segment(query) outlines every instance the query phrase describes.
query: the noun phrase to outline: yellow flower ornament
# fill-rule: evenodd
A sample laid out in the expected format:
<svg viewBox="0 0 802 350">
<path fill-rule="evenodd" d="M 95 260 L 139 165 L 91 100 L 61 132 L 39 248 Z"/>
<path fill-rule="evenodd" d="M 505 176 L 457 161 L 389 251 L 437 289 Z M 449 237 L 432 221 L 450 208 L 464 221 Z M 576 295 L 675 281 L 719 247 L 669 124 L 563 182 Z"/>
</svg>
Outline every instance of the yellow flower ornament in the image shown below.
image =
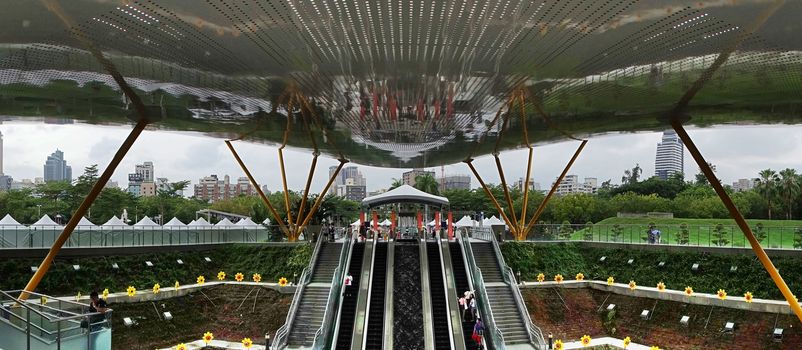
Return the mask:
<svg viewBox="0 0 802 350">
<path fill-rule="evenodd" d="M 539 273 L 537 276 L 537 281 L 540 282 L 544 282 L 545 278 L 545 275 L 543 273 Z"/>
<path fill-rule="evenodd" d="M 136 288 L 132 286 L 128 286 L 126 292 L 129 297 L 132 297 L 136 295 Z"/>
<path fill-rule="evenodd" d="M 288 280 L 286 278 L 282 277 L 278 280 L 278 282 L 279 286 L 283 287 L 288 285 Z"/>
<path fill-rule="evenodd" d="M 260 282 L 262 278 L 260 274 L 258 273 L 254 273 L 252 276 L 253 281 L 258 283 Z"/>
<path fill-rule="evenodd" d="M 693 296 L 694 292 L 692 287 L 688 286 L 687 286 L 684 291 L 687 296 Z"/>
<path fill-rule="evenodd" d="M 719 289 L 717 292 L 717 297 L 722 300 L 725 300 L 727 298 L 727 294 L 725 290 L 723 289 Z"/>
<path fill-rule="evenodd" d="M 576 280 L 579 281 L 583 281 L 585 277 L 583 273 L 579 272 L 581 273 L 578 273 L 575 277 Z"/>
<path fill-rule="evenodd" d="M 554 349 L 557 350 L 562 350 L 564 349 L 564 345 L 562 341 L 562 340 L 559 339 L 555 341 L 554 345 Z"/>
<path fill-rule="evenodd" d="M 241 341 L 243 346 L 243 347 L 247 349 L 251 348 L 253 344 L 252 340 L 249 338 L 245 338 Z"/>
<path fill-rule="evenodd" d="M 196 282 L 198 284 L 204 284 L 205 282 L 205 277 L 202 275 L 197 277 Z"/>
<path fill-rule="evenodd" d="M 751 303 L 753 300 L 753 294 L 750 292 L 746 292 L 744 295 L 745 300 L 747 303 Z"/>
<path fill-rule="evenodd" d="M 214 338 L 213 333 L 209 332 L 205 332 L 203 336 L 203 341 L 207 344 L 209 344 Z"/>
<path fill-rule="evenodd" d="M 158 294 L 160 292 L 160 288 L 161 288 L 159 283 L 156 283 L 152 288 L 152 290 L 154 294 Z"/>
<path fill-rule="evenodd" d="M 591 337 L 588 335 L 584 335 L 580 340 L 581 343 L 583 347 L 589 346 L 591 342 Z"/>
<path fill-rule="evenodd" d="M 226 273 L 223 271 L 219 271 L 217 275 L 217 279 L 221 281 L 225 280 L 226 276 Z"/>
<path fill-rule="evenodd" d="M 629 289 L 631 290 L 635 290 L 637 286 L 635 281 L 631 280 L 628 285 Z"/>
<path fill-rule="evenodd" d="M 244 278 L 244 275 L 242 273 L 239 273 L 235 274 L 235 280 L 238 282 L 242 282 Z"/>
<path fill-rule="evenodd" d="M 658 283 L 657 286 L 658 291 L 663 292 L 665 291 L 666 287 L 666 286 L 662 281 Z"/>
<path fill-rule="evenodd" d="M 615 281 L 614 277 L 610 276 L 607 280 L 607 284 L 611 286 L 612 285 L 613 285 Z"/>
<path fill-rule="evenodd" d="M 175 350 L 187 350 L 187 348 L 185 344 L 183 343 L 179 343 L 181 344 L 176 345 Z"/>
<path fill-rule="evenodd" d="M 563 282 L 564 281 L 564 277 L 560 274 L 556 274 L 554 278 L 554 281 L 558 283 L 558 284 Z"/>
<path fill-rule="evenodd" d="M 623 339 L 623 346 L 625 349 L 629 346 L 631 342 L 631 338 L 628 336 Z"/>
<path fill-rule="evenodd" d="M 177 289 L 180 287 L 180 283 L 177 281 L 175 281 L 174 288 Z"/>
<path fill-rule="evenodd" d="M 102 296 L 105 301 L 108 297 L 109 293 L 110 293 L 108 288 L 105 288 L 102 292 Z"/>
</svg>

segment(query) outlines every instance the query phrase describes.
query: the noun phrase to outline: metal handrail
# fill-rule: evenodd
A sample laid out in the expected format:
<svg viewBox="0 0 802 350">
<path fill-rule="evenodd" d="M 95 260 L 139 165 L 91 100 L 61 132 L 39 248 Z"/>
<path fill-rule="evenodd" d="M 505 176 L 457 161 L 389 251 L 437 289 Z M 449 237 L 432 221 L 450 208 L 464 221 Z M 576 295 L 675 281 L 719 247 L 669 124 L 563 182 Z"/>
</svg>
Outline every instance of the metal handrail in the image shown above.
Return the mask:
<svg viewBox="0 0 802 350">
<path fill-rule="evenodd" d="M 441 267 L 441 277 L 444 289 L 445 298 L 445 302 L 447 309 L 449 304 L 448 281 L 446 274 L 446 268 L 443 253 L 442 239 L 438 236 L 436 241 L 437 245 L 439 259 L 439 263 Z M 450 315 L 446 318 L 449 332 L 449 338 L 450 344 L 454 345 L 455 343 L 452 321 Z"/>
<path fill-rule="evenodd" d="M 327 302 L 322 324 L 316 332 L 314 339 L 312 348 L 316 350 L 328 347 L 331 333 L 329 329 L 339 308 L 335 312 L 335 305 L 339 306 L 342 293 L 340 292 L 342 287 L 350 256 L 354 241 L 350 239 L 350 235 L 345 237 L 339 260 L 337 269 L 335 269 L 332 279 L 330 291 Z"/>
<path fill-rule="evenodd" d="M 491 340 L 493 344 L 493 348 L 497 350 L 502 350 L 506 349 L 504 342 L 504 337 L 502 331 L 496 326 L 489 300 L 481 273 L 481 269 L 476 265 L 469 239 L 460 237 L 459 242 L 465 259 L 471 272 L 471 278 L 473 282 L 474 292 L 479 294 L 477 301 L 477 307 L 481 310 L 485 320 L 484 326 L 492 335 Z"/>
<path fill-rule="evenodd" d="M 546 343 L 541 330 L 532 322 L 525 304 L 512 268 L 507 265 L 505 261 L 499 245 L 494 235 L 491 234 L 491 241 L 494 252 L 501 267 L 503 277 L 506 283 L 508 283 L 513 292 L 513 296 L 521 317 L 527 328 L 530 342 L 535 345 L 540 349 L 546 349 Z"/>
<path fill-rule="evenodd" d="M 276 332 L 273 343 L 270 348 L 273 350 L 278 350 L 282 349 L 286 346 L 291 328 L 298 310 L 300 306 L 301 298 L 304 289 L 311 279 L 312 273 L 323 243 L 323 239 L 318 239 L 315 245 L 309 265 L 304 269 L 298 281 L 291 305 L 284 324 Z"/>
</svg>

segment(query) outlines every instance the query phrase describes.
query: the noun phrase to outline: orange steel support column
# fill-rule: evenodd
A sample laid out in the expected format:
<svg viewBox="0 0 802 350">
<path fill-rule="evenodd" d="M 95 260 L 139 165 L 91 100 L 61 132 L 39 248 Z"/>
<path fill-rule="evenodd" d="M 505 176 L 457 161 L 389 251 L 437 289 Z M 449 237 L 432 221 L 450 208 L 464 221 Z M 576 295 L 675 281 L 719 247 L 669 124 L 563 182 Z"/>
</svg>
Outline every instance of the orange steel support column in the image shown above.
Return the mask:
<svg viewBox="0 0 802 350">
<path fill-rule="evenodd" d="M 500 214 L 504 218 L 505 222 L 509 223 L 511 222 L 506 215 L 503 210 L 494 196 L 490 191 L 472 164 L 473 158 L 468 160 L 464 161 L 469 167 L 479 182 L 486 194 L 491 200 L 496 207 Z"/>
<path fill-rule="evenodd" d="M 284 146 L 283 145 L 278 149 L 280 164 L 280 169 L 283 186 L 285 202 L 285 206 L 287 214 L 287 222 L 291 230 L 297 229 L 297 225 L 293 225 L 293 221 L 291 211 L 289 196 L 284 164 L 283 151 Z"/>
<path fill-rule="evenodd" d="M 299 233 L 308 223 L 317 210 L 330 187 L 338 175 L 342 168 L 349 161 L 344 159 L 340 159 L 340 163 L 337 168 L 333 175 L 332 175 L 324 188 L 320 193 L 317 198 L 313 206 L 302 223 L 297 229 Z"/>
<path fill-rule="evenodd" d="M 561 182 L 585 146 L 588 141 L 584 139 L 560 175 L 555 183 L 552 187 L 547 195 L 538 207 L 535 213 L 531 219 L 524 232 L 522 234 L 524 240 L 532 228 L 539 218 L 545 208 L 545 207 Z"/>
<path fill-rule="evenodd" d="M 90 191 L 73 214 L 61 233 L 51 247 L 47 255 L 24 289 L 27 292 L 33 292 L 49 269 L 55 257 L 74 230 L 82 217 L 84 216 L 94 201 L 101 192 L 123 158 L 136 140 L 148 124 L 147 119 L 140 119 L 128 136 L 124 141 L 108 165 Z M 26 300 L 30 294 L 23 292 L 20 296 L 20 300 Z"/>
<path fill-rule="evenodd" d="M 232 153 L 235 159 L 241 167 L 244 172 L 266 206 L 271 213 L 279 224 L 280 228 L 288 237 L 290 233 L 282 218 L 281 217 L 269 201 L 256 181 L 238 154 L 229 140 L 226 140 L 225 142 Z"/>
<path fill-rule="evenodd" d="M 309 191 L 310 186 L 313 178 L 319 153 L 316 151 L 313 155 L 313 159 L 310 168 L 307 181 L 304 192 L 296 219 L 295 226 L 298 227 L 305 208 Z M 319 195 L 325 195 L 323 192 Z"/>
<path fill-rule="evenodd" d="M 524 181 L 523 196 L 522 210 L 520 220 L 520 231 L 524 231 L 526 225 L 526 214 L 528 203 L 529 185 L 529 181 L 531 174 L 531 166 L 533 154 L 533 148 L 529 145 L 529 150 L 528 157 L 526 177 Z M 518 240 L 524 240 L 526 233 L 524 232 L 519 233 L 524 237 L 516 238 Z"/>
<path fill-rule="evenodd" d="M 736 222 L 748 240 L 753 250 L 762 264 L 789 304 L 792 310 L 802 322 L 802 309 L 787 285 L 758 241 L 746 221 L 722 186 L 718 179 L 696 146 L 683 127 L 680 121 L 673 119 L 671 125 L 683 142 L 729 212 L 731 216 Z"/>
<path fill-rule="evenodd" d="M 508 221 L 507 223 L 511 230 L 514 235 L 517 235 L 518 229 L 518 223 L 516 215 L 507 184 L 504 174 L 502 165 L 498 153 L 494 153 L 495 160 L 501 182 L 509 209 L 512 217 L 512 222 Z"/>
</svg>

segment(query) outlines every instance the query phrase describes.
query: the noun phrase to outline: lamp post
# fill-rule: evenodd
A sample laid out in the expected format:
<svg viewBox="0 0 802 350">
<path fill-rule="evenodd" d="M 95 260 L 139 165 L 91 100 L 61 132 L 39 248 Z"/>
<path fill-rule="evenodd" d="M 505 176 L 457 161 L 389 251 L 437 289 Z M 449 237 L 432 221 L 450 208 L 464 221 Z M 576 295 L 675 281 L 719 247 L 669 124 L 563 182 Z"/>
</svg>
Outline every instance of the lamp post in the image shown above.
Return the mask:
<svg viewBox="0 0 802 350">
<path fill-rule="evenodd" d="M 37 204 L 37 208 L 38 210 L 37 214 L 37 218 L 41 218 L 41 209 L 42 205 L 41 204 Z"/>
</svg>

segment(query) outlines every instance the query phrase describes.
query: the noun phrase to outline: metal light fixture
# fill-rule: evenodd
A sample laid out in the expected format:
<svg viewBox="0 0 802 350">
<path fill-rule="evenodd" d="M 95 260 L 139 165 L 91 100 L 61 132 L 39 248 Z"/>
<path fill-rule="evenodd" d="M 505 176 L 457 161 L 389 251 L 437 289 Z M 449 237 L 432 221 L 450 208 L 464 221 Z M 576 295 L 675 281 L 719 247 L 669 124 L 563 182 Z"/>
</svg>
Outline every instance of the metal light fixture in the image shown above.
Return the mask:
<svg viewBox="0 0 802 350">
<path fill-rule="evenodd" d="M 177 264 L 182 265 L 185 263 L 181 260 L 183 259 L 178 259 L 176 260 Z"/>
<path fill-rule="evenodd" d="M 633 260 L 632 258 L 628 260 L 627 263 L 627 264 L 632 265 L 634 262 L 634 258 Z"/>
<path fill-rule="evenodd" d="M 605 262 L 607 258 L 606 256 L 602 256 L 599 260 L 600 264 L 601 263 Z"/>
<path fill-rule="evenodd" d="M 72 265 L 72 266 L 75 272 L 76 271 L 80 271 L 81 268 L 80 265 L 76 264 L 77 265 Z"/>
<path fill-rule="evenodd" d="M 734 326 L 735 326 L 733 322 L 726 322 L 724 328 L 724 333 L 728 333 L 730 334 L 734 332 Z"/>
<path fill-rule="evenodd" d="M 783 337 L 783 332 L 785 331 L 781 328 L 774 328 L 772 335 L 774 343 L 775 342 L 781 342 Z"/>
<path fill-rule="evenodd" d="M 124 319 L 123 317 L 124 324 L 126 327 L 130 327 L 134 325 L 135 325 L 135 323 L 131 318 L 127 317 L 125 317 Z"/>
<path fill-rule="evenodd" d="M 686 315 L 681 317 L 680 323 L 685 326 L 688 326 L 689 324 L 690 317 Z"/>
<path fill-rule="evenodd" d="M 212 262 L 212 261 L 209 257 L 205 257 L 204 260 L 208 263 Z"/>
<path fill-rule="evenodd" d="M 700 264 L 698 263 L 694 263 L 692 266 L 691 270 L 694 271 L 698 271 L 700 266 Z"/>
<path fill-rule="evenodd" d="M 606 309 L 609 311 L 613 311 L 616 307 L 616 304 L 609 304 Z"/>
<path fill-rule="evenodd" d="M 152 267 L 155 265 L 150 261 L 145 261 L 145 265 L 148 267 Z"/>
<path fill-rule="evenodd" d="M 32 266 L 30 267 L 31 271 L 32 272 L 37 272 L 39 268 L 36 266 Z"/>
<path fill-rule="evenodd" d="M 172 312 L 167 311 L 163 312 L 163 320 L 168 321 L 172 320 L 173 318 L 173 317 L 171 313 Z"/>
<path fill-rule="evenodd" d="M 736 265 L 732 265 L 730 268 L 730 272 L 733 273 L 737 272 L 738 268 L 738 266 Z"/>
<path fill-rule="evenodd" d="M 650 311 L 646 309 L 644 309 L 641 313 L 640 315 L 641 319 L 645 320 L 649 320 L 650 318 Z"/>
<path fill-rule="evenodd" d="M 666 262 L 665 261 L 661 261 L 658 263 L 658 267 L 663 268 L 661 267 L 665 267 Z"/>
<path fill-rule="evenodd" d="M 119 265 L 116 263 L 112 263 L 112 268 L 116 270 L 117 269 L 119 269 Z"/>
</svg>

